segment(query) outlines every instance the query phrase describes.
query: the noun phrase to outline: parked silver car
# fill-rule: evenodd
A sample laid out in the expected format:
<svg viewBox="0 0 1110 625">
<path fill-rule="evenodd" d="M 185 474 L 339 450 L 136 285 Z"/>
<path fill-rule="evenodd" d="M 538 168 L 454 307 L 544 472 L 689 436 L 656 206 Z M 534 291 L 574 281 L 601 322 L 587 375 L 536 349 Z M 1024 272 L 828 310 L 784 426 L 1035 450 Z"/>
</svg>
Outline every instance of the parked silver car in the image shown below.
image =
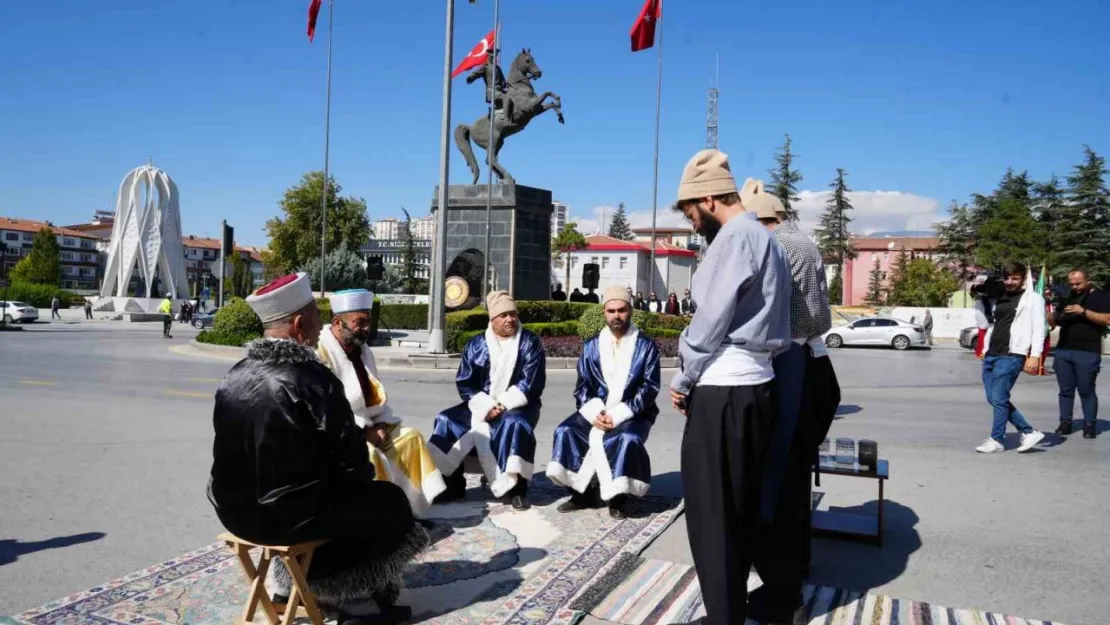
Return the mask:
<svg viewBox="0 0 1110 625">
<path fill-rule="evenodd" d="M 904 350 L 910 347 L 922 347 L 926 345 L 926 339 L 923 329 L 920 325 L 889 317 L 874 316 L 861 318 L 843 326 L 834 327 L 824 334 L 823 339 L 828 347 L 835 348 L 847 345 L 887 345 L 899 350 Z"/>
<path fill-rule="evenodd" d="M 0 317 L 6 323 L 10 324 L 16 322 L 27 323 L 31 323 L 38 320 L 39 314 L 37 309 L 22 302 L 16 301 L 0 301 Z"/>
</svg>

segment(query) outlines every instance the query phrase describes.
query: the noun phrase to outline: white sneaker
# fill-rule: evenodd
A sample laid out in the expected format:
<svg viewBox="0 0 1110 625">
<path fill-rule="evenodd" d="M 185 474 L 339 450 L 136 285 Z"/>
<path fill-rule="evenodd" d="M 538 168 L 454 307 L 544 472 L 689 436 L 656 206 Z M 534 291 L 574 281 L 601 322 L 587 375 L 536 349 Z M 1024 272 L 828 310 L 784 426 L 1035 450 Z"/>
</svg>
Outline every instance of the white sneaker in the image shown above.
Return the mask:
<svg viewBox="0 0 1110 625">
<path fill-rule="evenodd" d="M 1025 452 L 1030 450 L 1044 439 L 1044 434 L 1039 431 L 1035 430 L 1027 434 L 1023 434 L 1021 437 L 1021 443 L 1017 450 L 1019 452 Z"/>
<path fill-rule="evenodd" d="M 988 454 L 1006 451 L 1005 450 L 1004 446 L 992 438 L 988 438 L 976 448 L 976 452 Z"/>
</svg>

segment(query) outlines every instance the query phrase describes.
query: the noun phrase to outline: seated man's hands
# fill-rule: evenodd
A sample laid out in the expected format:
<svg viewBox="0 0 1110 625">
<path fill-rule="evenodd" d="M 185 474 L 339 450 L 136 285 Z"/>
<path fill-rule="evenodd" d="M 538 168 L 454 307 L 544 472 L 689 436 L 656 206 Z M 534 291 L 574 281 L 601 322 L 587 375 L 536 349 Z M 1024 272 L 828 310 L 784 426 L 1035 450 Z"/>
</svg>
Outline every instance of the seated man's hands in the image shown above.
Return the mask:
<svg viewBox="0 0 1110 625">
<path fill-rule="evenodd" d="M 369 426 L 364 429 L 366 441 L 376 448 L 381 449 L 385 446 L 387 436 L 385 426 L 374 425 L 373 426 Z"/>
<path fill-rule="evenodd" d="M 614 427 L 612 419 L 607 413 L 603 411 L 594 419 L 593 426 L 606 432 L 611 431 Z"/>
<path fill-rule="evenodd" d="M 488 413 L 485 418 L 486 421 L 492 421 L 502 416 L 506 410 L 504 406 L 500 403 L 498 403 Z"/>
</svg>

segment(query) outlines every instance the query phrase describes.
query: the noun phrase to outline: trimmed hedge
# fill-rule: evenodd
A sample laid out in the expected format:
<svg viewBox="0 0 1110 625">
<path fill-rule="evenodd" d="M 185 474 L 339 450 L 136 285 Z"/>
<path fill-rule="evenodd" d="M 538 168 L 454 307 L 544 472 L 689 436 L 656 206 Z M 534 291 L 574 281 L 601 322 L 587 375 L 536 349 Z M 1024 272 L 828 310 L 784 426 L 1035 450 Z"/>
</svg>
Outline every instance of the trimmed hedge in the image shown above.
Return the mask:
<svg viewBox="0 0 1110 625">
<path fill-rule="evenodd" d="M 380 312 L 380 325 L 391 330 L 423 330 L 427 328 L 428 304 L 382 304 Z"/>
<path fill-rule="evenodd" d="M 258 338 L 260 336 L 249 333 L 239 333 L 219 332 L 212 329 L 204 329 L 196 336 L 196 342 L 202 343 L 237 347 L 241 347 L 251 340 Z"/>
<path fill-rule="evenodd" d="M 521 322 L 526 325 L 536 323 L 548 323 L 577 322 L 578 318 L 590 308 L 600 308 L 597 304 L 548 301 L 518 301 L 517 306 Z M 454 312 L 446 314 L 445 341 L 448 350 L 460 352 L 470 338 L 487 327 L 489 321 L 487 311 L 483 308 L 476 308 L 471 310 Z"/>
<path fill-rule="evenodd" d="M 54 296 L 58 296 L 62 308 L 67 308 L 83 302 L 82 296 L 53 285 L 31 283 L 20 281 L 13 281 L 6 289 L 6 300 L 22 302 L 36 308 L 50 308 L 51 301 Z M 0 298 L 5 298 L 5 289 L 0 287 Z"/>
<path fill-rule="evenodd" d="M 263 330 L 262 323 L 256 314 L 246 301 L 242 298 L 232 297 L 217 311 L 213 321 L 212 332 L 223 336 L 236 337 L 243 335 L 251 335 L 253 339 L 261 336 Z"/>
</svg>

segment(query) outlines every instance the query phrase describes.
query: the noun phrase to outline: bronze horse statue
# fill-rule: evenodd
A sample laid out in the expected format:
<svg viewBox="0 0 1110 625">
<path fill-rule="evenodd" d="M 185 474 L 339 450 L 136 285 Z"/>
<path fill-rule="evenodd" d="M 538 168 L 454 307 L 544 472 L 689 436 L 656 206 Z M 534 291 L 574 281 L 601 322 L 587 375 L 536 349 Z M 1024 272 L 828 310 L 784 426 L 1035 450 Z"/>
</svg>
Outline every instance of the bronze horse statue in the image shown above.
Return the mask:
<svg viewBox="0 0 1110 625">
<path fill-rule="evenodd" d="M 480 169 L 470 145 L 472 141 L 487 152 L 487 162 L 500 181 L 513 183 L 515 179 L 499 164 L 498 155 L 506 138 L 522 131 L 532 119 L 548 110 L 555 109 L 559 123 L 564 123 L 560 97 L 550 91 L 538 96 L 530 82 L 541 77 L 542 73 L 528 49 L 524 49 L 516 57 L 511 66 L 507 82 L 501 71 L 495 64 L 487 63 L 467 77 L 467 84 L 481 78 L 486 86 L 486 102 L 494 102 L 493 149 L 489 147 L 490 131 L 488 114 L 478 118 L 472 125 L 459 124 L 454 131 L 455 142 L 464 156 L 473 175 L 473 184 L 477 184 L 480 177 Z M 489 73 L 491 65 L 495 68 L 495 75 L 490 78 Z"/>
</svg>

